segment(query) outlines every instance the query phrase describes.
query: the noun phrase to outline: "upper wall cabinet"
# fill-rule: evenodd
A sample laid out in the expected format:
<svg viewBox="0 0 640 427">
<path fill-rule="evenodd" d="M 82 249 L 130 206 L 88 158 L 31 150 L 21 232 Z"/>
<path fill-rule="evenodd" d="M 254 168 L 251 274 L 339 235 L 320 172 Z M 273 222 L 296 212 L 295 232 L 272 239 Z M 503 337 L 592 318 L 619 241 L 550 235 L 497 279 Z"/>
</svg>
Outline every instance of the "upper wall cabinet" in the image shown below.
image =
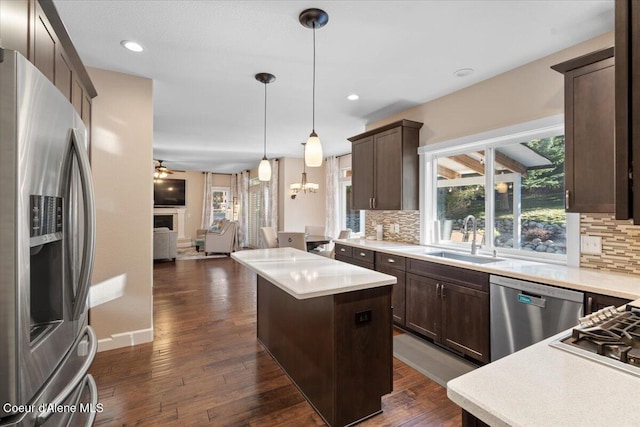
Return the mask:
<svg viewBox="0 0 640 427">
<path fill-rule="evenodd" d="M 418 210 L 418 192 L 419 166 L 417 149 L 419 144 L 419 130 L 424 124 L 408 120 L 403 120 L 348 138 L 352 143 L 352 174 L 353 204 L 355 209 L 372 210 Z"/>
<path fill-rule="evenodd" d="M 615 211 L 614 165 L 615 161 L 614 126 L 615 89 L 613 48 L 608 48 L 555 65 L 553 69 L 564 74 L 565 80 L 565 207 L 568 212 L 601 213 L 611 213 Z"/>
<path fill-rule="evenodd" d="M 637 118 L 640 110 L 640 3 L 635 0 L 615 0 L 615 54 L 616 58 L 615 81 L 615 107 L 616 169 L 615 193 L 616 197 L 616 219 L 623 219 L 633 218 L 635 224 L 640 224 L 640 192 L 633 192 L 633 177 L 640 177 L 640 122 Z"/>
<path fill-rule="evenodd" d="M 90 128 L 91 106 L 91 100 L 97 94 L 85 68 L 81 61 L 51 0 L 12 0 L 10 1 L 0 1 L 0 47 L 18 51 L 37 67 L 64 95 L 74 106 L 87 127 Z"/>
</svg>

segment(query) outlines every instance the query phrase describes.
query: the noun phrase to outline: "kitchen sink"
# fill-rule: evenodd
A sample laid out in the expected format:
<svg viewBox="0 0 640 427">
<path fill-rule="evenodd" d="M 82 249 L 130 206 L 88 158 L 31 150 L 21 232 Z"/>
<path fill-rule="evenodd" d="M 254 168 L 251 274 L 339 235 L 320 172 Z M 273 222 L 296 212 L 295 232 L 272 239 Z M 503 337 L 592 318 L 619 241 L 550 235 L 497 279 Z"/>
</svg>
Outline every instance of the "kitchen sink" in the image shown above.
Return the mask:
<svg viewBox="0 0 640 427">
<path fill-rule="evenodd" d="M 501 258 L 490 257 L 474 255 L 459 253 L 460 252 L 444 251 L 430 251 L 428 252 L 424 252 L 424 255 L 437 257 L 461 261 L 477 264 L 485 264 L 498 262 L 506 260 Z"/>
</svg>

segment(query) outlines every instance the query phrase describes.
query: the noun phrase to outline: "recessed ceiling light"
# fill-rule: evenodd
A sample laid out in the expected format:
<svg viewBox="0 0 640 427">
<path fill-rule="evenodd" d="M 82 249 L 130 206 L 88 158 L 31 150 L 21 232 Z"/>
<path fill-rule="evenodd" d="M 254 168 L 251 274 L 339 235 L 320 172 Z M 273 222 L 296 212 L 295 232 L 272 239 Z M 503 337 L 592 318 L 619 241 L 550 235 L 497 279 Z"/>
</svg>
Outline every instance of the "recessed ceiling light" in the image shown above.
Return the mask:
<svg viewBox="0 0 640 427">
<path fill-rule="evenodd" d="M 358 98 L 360 97 L 356 94 L 351 94 L 347 96 L 347 99 L 353 101 L 360 99 Z"/>
<path fill-rule="evenodd" d="M 144 50 L 142 46 L 138 43 L 134 41 L 124 40 L 120 42 L 120 44 L 127 49 L 134 52 L 141 52 Z"/>
<path fill-rule="evenodd" d="M 454 72 L 453 75 L 457 77 L 465 77 L 472 74 L 474 71 L 474 69 L 470 68 L 463 68 Z"/>
</svg>

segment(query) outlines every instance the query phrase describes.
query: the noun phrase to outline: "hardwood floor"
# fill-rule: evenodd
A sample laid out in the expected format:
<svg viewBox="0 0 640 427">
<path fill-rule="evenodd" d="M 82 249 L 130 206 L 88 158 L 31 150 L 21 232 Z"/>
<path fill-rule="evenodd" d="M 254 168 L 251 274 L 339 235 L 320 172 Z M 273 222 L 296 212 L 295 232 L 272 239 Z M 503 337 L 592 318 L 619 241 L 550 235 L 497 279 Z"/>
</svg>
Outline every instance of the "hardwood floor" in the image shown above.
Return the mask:
<svg viewBox="0 0 640 427">
<path fill-rule="evenodd" d="M 98 353 L 90 371 L 98 385 L 100 403 L 104 404 L 104 411 L 97 415 L 95 426 L 173 425 L 188 426 L 321 426 L 326 425 L 256 340 L 256 279 L 254 274 L 229 258 L 154 264 L 154 342 L 137 346 Z M 360 426 L 460 426 L 461 410 L 446 397 L 446 390 L 403 363 L 394 358 L 394 391 L 382 399 L 383 413 L 363 422 Z"/>
</svg>

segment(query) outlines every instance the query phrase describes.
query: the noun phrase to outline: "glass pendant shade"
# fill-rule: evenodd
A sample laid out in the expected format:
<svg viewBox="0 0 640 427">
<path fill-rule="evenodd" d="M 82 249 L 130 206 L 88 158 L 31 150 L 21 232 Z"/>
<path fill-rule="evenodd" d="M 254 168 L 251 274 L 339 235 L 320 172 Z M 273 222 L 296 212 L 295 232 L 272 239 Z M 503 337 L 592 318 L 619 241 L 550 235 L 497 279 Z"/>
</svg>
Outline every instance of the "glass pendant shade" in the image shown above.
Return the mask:
<svg viewBox="0 0 640 427">
<path fill-rule="evenodd" d="M 318 167 L 322 165 L 323 157 L 323 152 L 321 143 L 319 138 L 315 132 L 312 132 L 307 141 L 305 148 L 305 164 L 310 167 Z"/>
<path fill-rule="evenodd" d="M 262 181 L 270 181 L 271 177 L 272 169 L 271 171 L 271 166 L 267 158 L 263 158 L 259 165 L 258 174 L 259 180 Z"/>
</svg>

